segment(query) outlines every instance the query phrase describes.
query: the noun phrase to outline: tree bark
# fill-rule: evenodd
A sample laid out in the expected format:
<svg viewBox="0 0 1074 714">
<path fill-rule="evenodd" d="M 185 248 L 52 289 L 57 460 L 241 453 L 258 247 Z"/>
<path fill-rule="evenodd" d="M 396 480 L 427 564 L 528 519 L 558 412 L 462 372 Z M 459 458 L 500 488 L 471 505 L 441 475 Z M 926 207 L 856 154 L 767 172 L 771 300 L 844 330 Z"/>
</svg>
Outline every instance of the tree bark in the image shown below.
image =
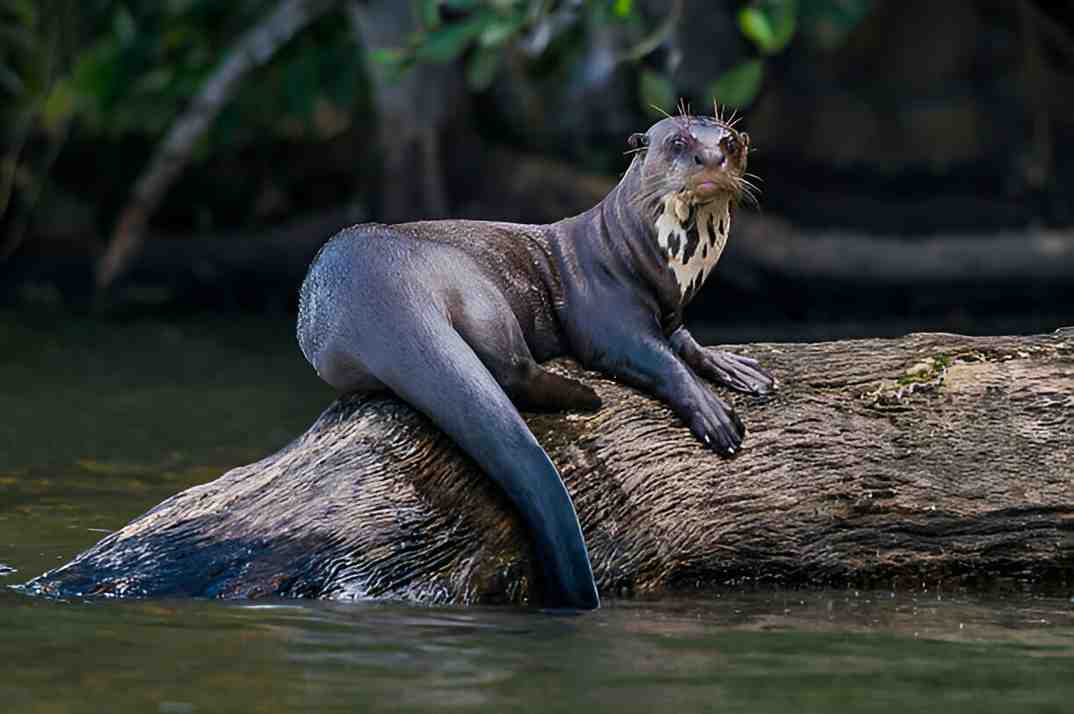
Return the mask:
<svg viewBox="0 0 1074 714">
<path fill-rule="evenodd" d="M 999 577 L 1045 582 L 1069 579 L 1074 559 L 1074 328 L 1048 336 L 975 338 L 944 334 L 915 334 L 899 339 L 727 347 L 754 356 L 776 372 L 782 385 L 772 398 L 729 396 L 750 429 L 743 454 L 726 461 L 704 450 L 667 409 L 647 396 L 562 360 L 551 367 L 595 386 L 605 406 L 595 414 L 527 415 L 527 421 L 562 473 L 583 525 L 598 583 L 605 594 L 665 594 L 747 583 L 885 586 L 983 583 Z M 272 456 L 170 498 L 73 560 L 28 584 L 33 591 L 67 595 L 254 597 L 272 595 L 341 598 L 391 598 L 426 603 L 524 602 L 536 592 L 525 534 L 492 483 L 425 419 L 392 397 L 344 398 L 329 407 L 306 433 Z"/>
</svg>

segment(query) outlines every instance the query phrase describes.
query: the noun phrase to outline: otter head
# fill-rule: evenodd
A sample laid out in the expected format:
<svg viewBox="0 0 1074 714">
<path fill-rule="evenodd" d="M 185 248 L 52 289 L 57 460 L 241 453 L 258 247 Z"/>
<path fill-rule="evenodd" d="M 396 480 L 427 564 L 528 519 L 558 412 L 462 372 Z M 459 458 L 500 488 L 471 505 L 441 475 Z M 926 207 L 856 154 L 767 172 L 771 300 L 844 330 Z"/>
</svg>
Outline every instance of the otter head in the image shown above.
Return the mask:
<svg viewBox="0 0 1074 714">
<path fill-rule="evenodd" d="M 627 142 L 636 153 L 630 170 L 640 172 L 640 187 L 635 198 L 644 220 L 652 222 L 655 236 L 668 267 L 679 288 L 682 303 L 688 302 L 697 292 L 716 264 L 725 245 L 730 227 L 732 206 L 743 196 L 751 196 L 751 186 L 745 175 L 750 136 L 735 129 L 732 122 L 716 117 L 682 115 L 661 120 L 645 132 L 632 135 Z"/>
<path fill-rule="evenodd" d="M 724 197 L 739 200 L 749 185 L 745 178 L 749 140 L 748 134 L 735 130 L 731 123 L 715 117 L 682 115 L 666 118 L 655 124 L 647 132 L 632 134 L 627 144 L 638 153 L 644 194 L 651 196 L 675 193 L 690 205 L 702 204 Z"/>
</svg>

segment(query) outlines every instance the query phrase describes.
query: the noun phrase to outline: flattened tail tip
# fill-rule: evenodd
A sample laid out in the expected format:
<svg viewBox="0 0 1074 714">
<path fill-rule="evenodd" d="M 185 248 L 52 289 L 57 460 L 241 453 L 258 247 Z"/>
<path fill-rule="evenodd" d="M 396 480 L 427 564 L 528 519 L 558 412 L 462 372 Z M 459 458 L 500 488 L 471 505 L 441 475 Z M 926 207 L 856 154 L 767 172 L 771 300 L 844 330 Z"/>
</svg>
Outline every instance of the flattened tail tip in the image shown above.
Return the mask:
<svg viewBox="0 0 1074 714">
<path fill-rule="evenodd" d="M 575 617 L 584 615 L 600 608 L 599 602 L 591 607 L 582 608 L 560 607 L 546 607 L 538 608 L 537 612 L 547 615 L 559 617 Z"/>
<path fill-rule="evenodd" d="M 580 593 L 580 598 L 573 605 L 573 609 L 581 611 L 595 610 L 600 608 L 601 604 L 599 593 L 595 583 L 591 578 L 589 587 Z"/>
<path fill-rule="evenodd" d="M 539 608 L 543 611 L 581 612 L 599 609 L 601 605 L 598 589 L 590 568 L 586 567 L 586 574 L 564 580 L 554 584 L 546 581 L 540 591 Z"/>
<path fill-rule="evenodd" d="M 559 616 L 566 616 L 579 615 L 599 609 L 602 605 L 598 594 L 594 591 L 591 597 L 584 598 L 570 603 L 564 602 L 551 603 L 551 602 L 543 604 L 536 609 L 541 613 Z"/>
</svg>

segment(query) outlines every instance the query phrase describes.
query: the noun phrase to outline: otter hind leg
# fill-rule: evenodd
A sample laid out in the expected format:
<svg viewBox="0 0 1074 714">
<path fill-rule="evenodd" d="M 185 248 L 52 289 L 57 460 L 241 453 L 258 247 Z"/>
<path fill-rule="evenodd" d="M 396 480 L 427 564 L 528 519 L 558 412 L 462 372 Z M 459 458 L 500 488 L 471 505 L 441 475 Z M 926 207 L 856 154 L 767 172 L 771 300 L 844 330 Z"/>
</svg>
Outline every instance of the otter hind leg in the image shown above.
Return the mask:
<svg viewBox="0 0 1074 714">
<path fill-rule="evenodd" d="M 522 516 L 533 542 L 544 605 L 557 608 L 592 609 L 600 605 L 583 535 L 571 499 L 556 469 L 504 391 L 467 342 L 448 322 L 425 313 L 419 329 L 399 329 L 417 321 L 380 321 L 366 327 L 367 345 L 379 345 L 363 356 L 372 373 L 391 390 L 427 416 L 463 450 L 502 488 Z M 388 343 L 395 347 L 390 350 L 381 348 Z"/>
<path fill-rule="evenodd" d="M 593 389 L 579 381 L 561 376 L 542 367 L 533 359 L 523 342 L 519 350 L 513 353 L 505 353 L 486 344 L 475 344 L 468 340 L 483 363 L 514 404 L 521 410 L 541 412 L 556 412 L 569 411 L 590 412 L 599 410 L 602 404 L 601 399 Z"/>
<path fill-rule="evenodd" d="M 601 408 L 602 402 L 598 394 L 590 387 L 579 381 L 558 375 L 532 361 L 520 371 L 519 380 L 509 386 L 505 384 L 505 390 L 511 398 L 521 409 L 533 411 L 544 411 L 548 412 L 567 411 L 594 412 Z"/>
<path fill-rule="evenodd" d="M 544 412 L 575 411 L 591 412 L 601 409 L 601 399 L 593 389 L 579 381 L 558 375 L 546 369 L 536 362 L 526 342 L 518 321 L 507 302 L 490 300 L 488 304 L 468 304 L 455 317 L 454 323 L 461 335 L 512 401 L 522 410 Z"/>
</svg>

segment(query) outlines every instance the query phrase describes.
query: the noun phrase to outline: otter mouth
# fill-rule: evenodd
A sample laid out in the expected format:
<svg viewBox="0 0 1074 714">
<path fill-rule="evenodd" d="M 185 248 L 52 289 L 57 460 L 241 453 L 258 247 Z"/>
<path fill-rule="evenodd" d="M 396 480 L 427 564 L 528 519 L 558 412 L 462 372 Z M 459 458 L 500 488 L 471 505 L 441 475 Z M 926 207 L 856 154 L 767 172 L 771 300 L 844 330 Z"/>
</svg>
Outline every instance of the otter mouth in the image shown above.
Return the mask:
<svg viewBox="0 0 1074 714">
<path fill-rule="evenodd" d="M 722 192 L 721 188 L 715 181 L 709 180 L 700 181 L 693 189 L 694 196 L 700 199 L 710 199 Z"/>
<path fill-rule="evenodd" d="M 705 173 L 693 177 L 687 181 L 687 192 L 692 202 L 698 204 L 707 203 L 722 197 L 735 194 L 734 183 L 728 180 L 729 177 Z"/>
</svg>

